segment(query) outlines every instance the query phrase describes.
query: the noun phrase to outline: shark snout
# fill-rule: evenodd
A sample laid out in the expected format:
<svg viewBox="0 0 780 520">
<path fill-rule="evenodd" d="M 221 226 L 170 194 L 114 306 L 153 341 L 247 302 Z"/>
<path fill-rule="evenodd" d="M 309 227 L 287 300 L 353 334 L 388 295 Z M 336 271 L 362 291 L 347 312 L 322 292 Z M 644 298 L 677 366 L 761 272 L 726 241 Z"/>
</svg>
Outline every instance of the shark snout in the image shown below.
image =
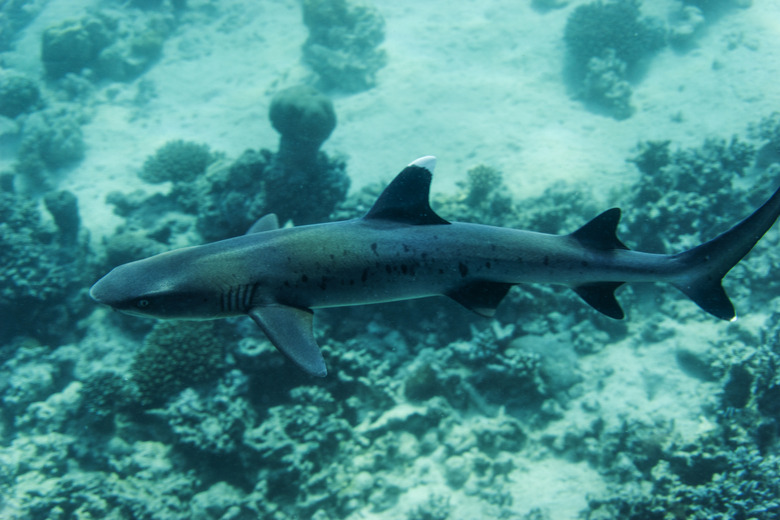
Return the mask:
<svg viewBox="0 0 780 520">
<path fill-rule="evenodd" d="M 125 286 L 127 282 L 120 272 L 122 267 L 120 266 L 107 274 L 100 279 L 90 288 L 89 293 L 90 297 L 96 302 L 114 307 L 120 304 L 127 296 Z"/>
<path fill-rule="evenodd" d="M 90 288 L 89 293 L 90 297 L 95 301 L 99 303 L 106 304 L 105 297 L 105 282 L 104 284 L 105 277 L 99 280 Z"/>
</svg>

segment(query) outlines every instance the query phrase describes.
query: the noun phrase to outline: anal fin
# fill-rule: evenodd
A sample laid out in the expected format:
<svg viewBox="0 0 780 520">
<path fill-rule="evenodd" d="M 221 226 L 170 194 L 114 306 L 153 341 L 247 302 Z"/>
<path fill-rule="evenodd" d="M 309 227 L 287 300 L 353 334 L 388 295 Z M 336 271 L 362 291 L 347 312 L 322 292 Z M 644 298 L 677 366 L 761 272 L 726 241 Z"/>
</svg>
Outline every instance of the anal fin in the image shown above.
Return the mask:
<svg viewBox="0 0 780 520">
<path fill-rule="evenodd" d="M 595 309 L 609 317 L 616 319 L 623 319 L 625 315 L 614 295 L 615 290 L 621 286 L 625 282 L 600 282 L 596 283 L 589 283 L 574 287 L 573 290 L 587 303 Z"/>
<path fill-rule="evenodd" d="M 299 367 L 311 375 L 319 377 L 326 377 L 327 371 L 324 360 L 313 334 L 313 314 L 312 310 L 280 305 L 255 306 L 249 310 L 248 314 L 260 327 L 277 349 L 284 354 Z"/>
<path fill-rule="evenodd" d="M 446 293 L 447 296 L 473 312 L 485 317 L 493 317 L 499 304 L 514 284 L 496 282 L 474 281 L 456 288 Z"/>
</svg>

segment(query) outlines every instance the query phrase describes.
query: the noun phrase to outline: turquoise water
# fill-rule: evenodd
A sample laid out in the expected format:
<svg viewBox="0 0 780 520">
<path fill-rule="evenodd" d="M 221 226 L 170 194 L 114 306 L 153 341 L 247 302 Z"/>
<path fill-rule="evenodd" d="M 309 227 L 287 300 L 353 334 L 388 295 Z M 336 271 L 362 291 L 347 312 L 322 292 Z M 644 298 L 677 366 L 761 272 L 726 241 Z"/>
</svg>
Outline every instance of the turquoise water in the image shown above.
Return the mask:
<svg viewBox="0 0 780 520">
<path fill-rule="evenodd" d="M 171 250 L 241 236 L 262 216 L 274 212 L 285 227 L 361 217 L 398 172 L 417 157 L 437 155 L 430 205 L 444 219 L 560 234 L 572 233 L 608 207 L 623 208 L 617 236 L 631 250 L 674 254 L 711 239 L 756 210 L 780 185 L 779 7 L 735 0 L 600 3 L 554 0 L 406 4 L 393 2 L 140 0 L 130 2 L 45 0 L 0 3 L 0 518 L 330 519 L 621 518 L 780 518 L 778 436 L 780 409 L 777 229 L 772 229 L 723 281 L 739 319 L 718 321 L 670 286 L 634 284 L 615 291 L 626 318 L 616 321 L 592 309 L 567 287 L 531 284 L 511 289 L 491 319 L 479 316 L 445 297 L 316 310 L 313 329 L 330 375 L 311 378 L 286 359 L 247 316 L 209 321 L 159 321 L 115 312 L 89 298 L 89 287 L 118 265 Z"/>
</svg>

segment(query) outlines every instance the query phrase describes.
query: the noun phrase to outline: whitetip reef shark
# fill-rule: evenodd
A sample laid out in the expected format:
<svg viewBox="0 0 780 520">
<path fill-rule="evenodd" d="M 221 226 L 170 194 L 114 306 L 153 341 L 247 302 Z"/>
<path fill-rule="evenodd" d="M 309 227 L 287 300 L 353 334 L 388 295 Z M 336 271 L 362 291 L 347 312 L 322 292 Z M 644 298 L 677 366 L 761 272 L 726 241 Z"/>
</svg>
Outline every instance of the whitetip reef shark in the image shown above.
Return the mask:
<svg viewBox="0 0 780 520">
<path fill-rule="evenodd" d="M 734 308 L 722 287 L 721 279 L 749 252 L 780 216 L 780 189 L 754 213 L 721 235 L 688 251 L 669 255 L 630 251 L 616 236 L 620 210 L 616 208 L 605 211 L 570 235 L 557 235 L 468 223 L 452 223 L 438 216 L 429 206 L 429 191 L 436 159 L 430 155 L 413 161 L 388 185 L 365 216 L 351 220 L 280 229 L 275 214 L 267 215 L 255 223 L 246 235 L 203 245 L 175 250 L 118 266 L 91 287 L 91 298 L 124 313 L 163 319 L 200 320 L 249 315 L 277 348 L 308 374 L 324 377 L 328 372 L 313 333 L 313 309 L 375 303 L 445 295 L 480 315 L 491 317 L 511 286 L 524 283 L 547 283 L 569 286 L 587 303 L 609 317 L 620 319 L 625 316 L 613 292 L 625 282 L 662 282 L 672 284 L 707 312 L 723 320 L 735 319 Z"/>
</svg>

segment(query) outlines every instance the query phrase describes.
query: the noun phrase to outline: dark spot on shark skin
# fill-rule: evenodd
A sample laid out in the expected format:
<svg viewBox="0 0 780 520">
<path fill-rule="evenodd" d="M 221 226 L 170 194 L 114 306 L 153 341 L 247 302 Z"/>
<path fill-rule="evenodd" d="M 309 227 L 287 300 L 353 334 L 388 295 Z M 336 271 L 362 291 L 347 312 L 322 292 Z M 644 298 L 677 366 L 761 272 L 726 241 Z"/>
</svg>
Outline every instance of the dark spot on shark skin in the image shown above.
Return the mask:
<svg viewBox="0 0 780 520">
<path fill-rule="evenodd" d="M 355 280 L 354 279 L 350 279 L 349 281 L 349 285 L 352 286 L 356 285 L 355 284 Z"/>
<path fill-rule="evenodd" d="M 550 265 L 549 264 L 549 257 L 547 256 L 545 256 L 543 260 L 543 264 L 546 266 Z"/>
<path fill-rule="evenodd" d="M 368 277 L 368 268 L 364 268 L 364 269 L 361 276 L 361 282 L 364 283 L 365 283 Z"/>
<path fill-rule="evenodd" d="M 427 258 L 428 254 L 425 252 L 424 251 L 421 255 L 422 260 L 425 261 Z"/>
<path fill-rule="evenodd" d="M 469 270 L 467 265 L 461 262 L 460 261 L 458 266 L 461 277 L 466 277 L 468 274 Z"/>
<path fill-rule="evenodd" d="M 289 288 L 291 286 L 289 281 L 285 280 L 283 286 L 284 284 L 284 286 Z"/>
<path fill-rule="evenodd" d="M 308 281 L 308 276 L 305 274 L 304 274 L 301 276 L 301 280 L 303 283 L 307 283 Z"/>
<path fill-rule="evenodd" d="M 321 279 L 319 286 L 320 289 L 324 291 L 327 290 L 327 283 L 329 282 L 330 278 L 325 276 L 322 276 Z"/>
<path fill-rule="evenodd" d="M 403 250 L 408 253 L 411 249 L 409 245 L 405 244 L 402 244 Z"/>
<path fill-rule="evenodd" d="M 582 266 L 584 267 L 588 267 L 589 263 L 587 261 L 583 260 L 581 263 Z"/>
<path fill-rule="evenodd" d="M 392 272 L 392 268 L 390 264 L 386 264 L 385 268 L 387 273 L 390 274 Z"/>
<path fill-rule="evenodd" d="M 439 267 L 438 272 L 441 276 L 442 275 L 444 274 L 444 270 L 440 268 Z"/>
<path fill-rule="evenodd" d="M 378 250 L 378 244 L 376 243 L 372 243 L 370 247 L 371 247 L 371 249 L 375 255 L 378 255 L 377 248 Z"/>
<path fill-rule="evenodd" d="M 331 260 L 335 260 L 335 255 L 331 254 L 330 253 L 329 257 Z"/>
<path fill-rule="evenodd" d="M 491 269 L 491 263 L 490 261 L 486 261 L 485 264 L 485 268 L 490 269 Z"/>
<path fill-rule="evenodd" d="M 408 272 L 408 268 L 406 264 L 402 264 L 401 266 L 401 270 L 404 275 L 406 275 Z"/>
</svg>

